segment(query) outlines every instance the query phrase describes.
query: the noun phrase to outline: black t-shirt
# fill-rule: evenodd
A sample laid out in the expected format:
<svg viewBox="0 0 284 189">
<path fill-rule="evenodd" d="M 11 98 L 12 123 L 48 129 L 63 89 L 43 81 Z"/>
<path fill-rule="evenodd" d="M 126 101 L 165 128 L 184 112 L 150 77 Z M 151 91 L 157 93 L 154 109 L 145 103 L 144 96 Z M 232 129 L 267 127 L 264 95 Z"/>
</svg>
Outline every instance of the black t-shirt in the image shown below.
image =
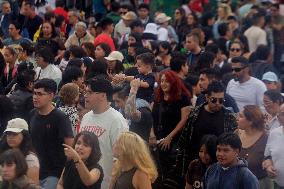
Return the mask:
<svg viewBox="0 0 284 189">
<path fill-rule="evenodd" d="M 194 129 L 192 134 L 191 147 L 191 151 L 190 156 L 191 156 L 190 160 L 192 160 L 198 158 L 198 154 L 200 145 L 200 142 L 203 136 L 209 134 L 218 136 L 222 134 L 224 131 L 224 115 L 223 111 L 219 111 L 214 113 L 211 113 L 205 110 L 205 108 L 202 108 L 195 123 L 194 124 Z"/>
<path fill-rule="evenodd" d="M 148 83 L 149 85 L 149 87 L 148 88 L 144 88 L 140 87 L 137 92 L 137 98 L 140 98 L 145 100 L 150 103 L 153 101 L 154 88 L 155 80 L 155 76 L 151 73 L 146 75 L 140 74 L 136 75 L 135 78 L 139 78 L 140 80 Z"/>
<path fill-rule="evenodd" d="M 40 165 L 40 179 L 44 179 L 48 176 L 53 176 L 60 177 L 62 171 L 66 160 L 66 157 L 64 153 L 64 148 L 62 145 L 64 142 L 64 138 L 73 137 L 73 134 L 70 121 L 68 117 L 62 112 L 56 108 L 47 115 L 40 115 L 36 109 L 31 111 L 30 124 L 30 131 L 33 144 L 39 159 Z"/>
<path fill-rule="evenodd" d="M 190 164 L 187 171 L 186 178 L 186 182 L 192 186 L 193 188 L 194 189 L 202 189 L 203 187 L 203 180 L 206 170 L 206 166 L 203 164 L 202 164 L 201 160 L 197 159 L 194 159 Z"/>
<path fill-rule="evenodd" d="M 190 105 L 190 101 L 189 100 L 186 96 L 182 96 L 180 100 L 173 102 L 168 102 L 163 100 L 161 103 L 155 103 L 153 109 L 153 114 L 152 112 L 153 118 L 153 125 L 156 137 L 159 139 L 165 138 L 176 126 L 181 119 L 181 110 L 182 108 Z M 172 140 L 178 140 L 179 136 L 179 134 Z M 161 114 L 161 118 L 159 118 L 160 116 Z"/>
<path fill-rule="evenodd" d="M 102 167 L 101 166 L 97 164 L 93 165 L 87 165 L 87 167 L 89 171 L 95 168 L 99 169 L 100 173 L 100 176 L 97 182 L 90 186 L 85 186 L 82 181 L 80 177 L 74 162 L 72 161 L 67 161 L 66 164 L 63 175 L 63 187 L 66 189 L 101 189 L 101 184 L 104 176 Z"/>
<path fill-rule="evenodd" d="M 141 118 L 139 122 L 130 121 L 132 122 L 131 123 L 129 127 L 129 130 L 136 133 L 137 134 L 141 137 L 146 141 L 148 141 L 150 133 L 151 128 L 153 124 L 152 112 L 151 112 L 149 108 L 143 107 L 138 109 L 141 113 Z"/>
</svg>

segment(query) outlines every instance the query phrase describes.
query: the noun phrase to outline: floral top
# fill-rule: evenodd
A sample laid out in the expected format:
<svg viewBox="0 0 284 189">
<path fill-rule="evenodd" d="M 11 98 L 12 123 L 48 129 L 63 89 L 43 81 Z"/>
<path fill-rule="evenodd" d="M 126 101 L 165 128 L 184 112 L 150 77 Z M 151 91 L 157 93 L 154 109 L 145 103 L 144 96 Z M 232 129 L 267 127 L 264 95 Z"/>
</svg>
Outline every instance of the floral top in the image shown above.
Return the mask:
<svg viewBox="0 0 284 189">
<path fill-rule="evenodd" d="M 72 130 L 75 137 L 79 130 L 79 116 L 77 108 L 73 106 L 62 106 L 58 108 L 60 109 L 59 110 L 63 111 L 69 118 L 69 119 L 71 122 Z"/>
</svg>

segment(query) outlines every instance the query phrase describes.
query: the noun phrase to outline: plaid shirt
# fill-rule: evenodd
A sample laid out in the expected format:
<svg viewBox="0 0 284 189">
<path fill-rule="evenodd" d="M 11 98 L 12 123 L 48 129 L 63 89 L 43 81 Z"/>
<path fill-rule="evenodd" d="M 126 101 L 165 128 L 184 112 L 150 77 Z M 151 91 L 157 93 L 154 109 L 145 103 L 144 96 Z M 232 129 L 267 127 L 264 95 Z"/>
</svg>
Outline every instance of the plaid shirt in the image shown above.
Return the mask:
<svg viewBox="0 0 284 189">
<path fill-rule="evenodd" d="M 189 158 L 190 144 L 192 139 L 192 135 L 195 127 L 195 123 L 199 115 L 201 109 L 202 110 L 203 109 L 206 104 L 206 103 L 203 104 L 194 108 L 189 115 L 187 123 L 184 128 L 178 142 L 178 150 L 176 162 L 176 169 L 181 176 L 185 176 L 189 163 Z M 224 132 L 234 132 L 237 128 L 237 124 L 235 114 L 228 110 L 223 107 L 221 111 L 225 112 L 224 113 Z"/>
</svg>

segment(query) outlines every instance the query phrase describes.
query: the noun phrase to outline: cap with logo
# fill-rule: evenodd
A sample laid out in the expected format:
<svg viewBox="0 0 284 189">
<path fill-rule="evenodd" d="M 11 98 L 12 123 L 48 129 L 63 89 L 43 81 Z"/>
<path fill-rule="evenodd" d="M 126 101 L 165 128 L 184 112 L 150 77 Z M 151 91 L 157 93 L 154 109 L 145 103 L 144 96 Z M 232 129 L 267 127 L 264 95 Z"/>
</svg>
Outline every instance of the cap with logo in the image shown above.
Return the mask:
<svg viewBox="0 0 284 189">
<path fill-rule="evenodd" d="M 23 131 L 24 130 L 28 131 L 28 126 L 27 122 L 23 119 L 19 118 L 14 118 L 16 119 L 13 119 L 9 121 L 8 122 L 6 130 L 5 129 L 4 133 L 6 132 L 10 132 L 19 133 Z"/>
</svg>

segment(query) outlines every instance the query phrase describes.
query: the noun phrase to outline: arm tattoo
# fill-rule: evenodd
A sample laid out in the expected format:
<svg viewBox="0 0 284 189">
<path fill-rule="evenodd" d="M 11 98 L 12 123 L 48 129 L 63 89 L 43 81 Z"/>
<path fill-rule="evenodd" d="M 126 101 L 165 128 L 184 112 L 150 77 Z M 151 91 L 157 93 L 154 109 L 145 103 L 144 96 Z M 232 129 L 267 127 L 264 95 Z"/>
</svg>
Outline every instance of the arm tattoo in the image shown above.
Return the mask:
<svg viewBox="0 0 284 189">
<path fill-rule="evenodd" d="M 130 93 L 125 106 L 125 114 L 126 118 L 130 119 L 131 120 L 136 122 L 140 121 L 141 117 L 141 113 L 140 111 L 136 109 L 136 93 L 132 93 L 132 92 Z"/>
</svg>

